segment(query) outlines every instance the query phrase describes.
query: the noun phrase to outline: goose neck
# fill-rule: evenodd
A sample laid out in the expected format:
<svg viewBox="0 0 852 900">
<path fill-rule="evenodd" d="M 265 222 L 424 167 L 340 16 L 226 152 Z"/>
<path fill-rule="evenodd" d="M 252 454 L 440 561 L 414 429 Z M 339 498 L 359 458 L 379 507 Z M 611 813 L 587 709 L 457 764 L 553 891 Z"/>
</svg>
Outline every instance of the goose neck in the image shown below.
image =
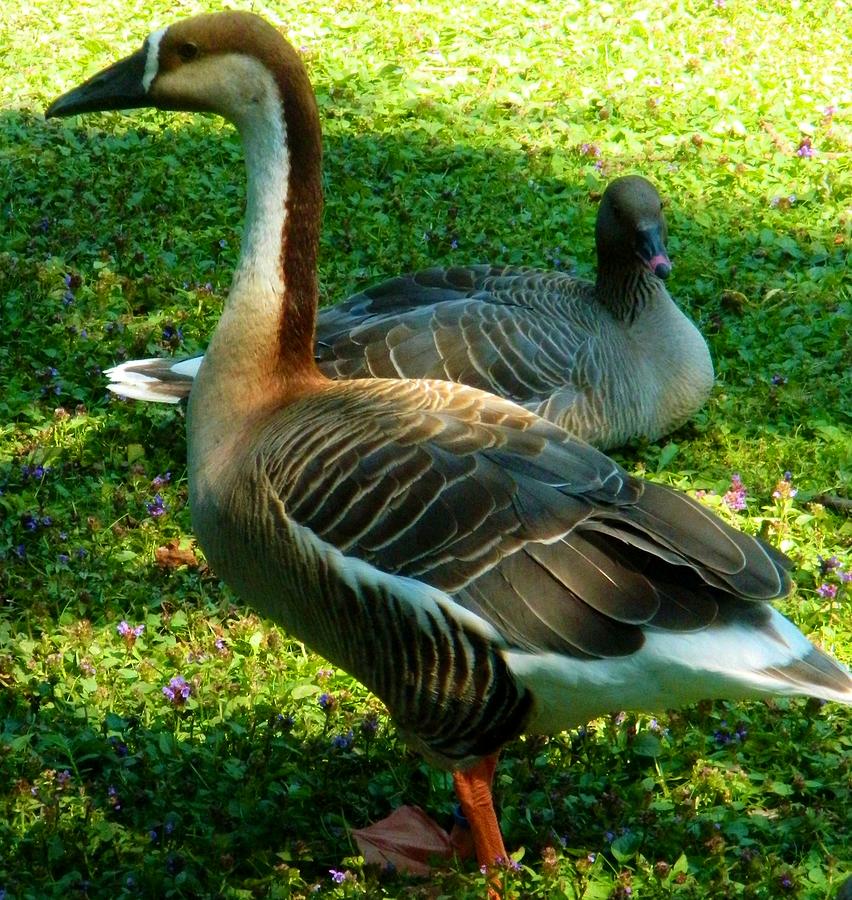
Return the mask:
<svg viewBox="0 0 852 900">
<path fill-rule="evenodd" d="M 609 310 L 616 319 L 629 323 L 633 322 L 661 288 L 661 281 L 643 266 L 631 263 L 600 265 L 597 277 L 595 290 L 598 301 Z"/>
</svg>

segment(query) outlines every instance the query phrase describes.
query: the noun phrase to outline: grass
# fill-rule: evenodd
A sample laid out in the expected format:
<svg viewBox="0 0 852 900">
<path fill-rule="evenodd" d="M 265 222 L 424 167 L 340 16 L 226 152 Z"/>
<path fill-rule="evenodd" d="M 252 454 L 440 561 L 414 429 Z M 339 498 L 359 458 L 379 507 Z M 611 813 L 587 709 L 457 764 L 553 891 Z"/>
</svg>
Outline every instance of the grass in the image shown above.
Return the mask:
<svg viewBox="0 0 852 900">
<path fill-rule="evenodd" d="M 0 897 L 303 897 L 313 892 L 326 897 L 481 897 L 485 880 L 464 864 L 446 868 L 427 884 L 363 868 L 348 834 L 406 801 L 448 822 L 453 808 L 449 780 L 404 749 L 379 704 L 358 685 L 237 604 L 206 567 L 189 530 L 182 412 L 108 400 L 100 370 L 119 358 L 200 349 L 214 326 L 238 250 L 244 176 L 237 137 L 219 120 L 140 112 L 45 123 L 40 113 L 49 100 L 140 42 L 150 29 L 201 9 L 197 2 L 40 2 L 0 8 L 0 300 L 4 335 L 0 359 Z M 430 264 L 483 260 L 592 271 L 595 203 L 608 178 L 637 170 L 653 180 L 668 200 L 673 293 L 707 333 L 719 375 L 713 398 L 693 422 L 660 444 L 637 443 L 617 455 L 629 468 L 678 487 L 712 492 L 705 498 L 747 531 L 762 531 L 794 557 L 798 590 L 783 608 L 815 641 L 850 662 L 849 515 L 823 498 L 849 499 L 852 462 L 850 231 L 850 12 L 842 3 L 626 2 L 316 3 L 255 4 L 304 49 L 325 128 L 327 201 L 321 256 L 322 301 L 331 302 L 376 279 Z M 522 864 L 509 889 L 522 898 L 830 897 L 851 873 L 849 713 L 805 700 L 761 704 L 707 704 L 663 716 L 613 716 L 575 733 L 523 740 L 507 749 L 496 788 L 504 832 Z M 720 501 L 737 471 L 748 489 L 748 509 L 732 514 Z"/>
</svg>

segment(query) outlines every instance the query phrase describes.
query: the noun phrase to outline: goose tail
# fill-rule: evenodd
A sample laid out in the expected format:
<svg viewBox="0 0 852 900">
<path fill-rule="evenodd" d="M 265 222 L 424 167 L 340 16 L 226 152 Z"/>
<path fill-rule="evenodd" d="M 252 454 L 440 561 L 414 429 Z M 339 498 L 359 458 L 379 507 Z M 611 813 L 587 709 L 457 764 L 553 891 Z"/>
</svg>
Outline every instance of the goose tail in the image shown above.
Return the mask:
<svg viewBox="0 0 852 900">
<path fill-rule="evenodd" d="M 199 356 L 186 359 L 154 358 L 128 361 L 103 371 L 109 380 L 108 390 L 122 397 L 150 402 L 170 403 L 175 404 L 188 397 L 203 357 Z"/>
</svg>

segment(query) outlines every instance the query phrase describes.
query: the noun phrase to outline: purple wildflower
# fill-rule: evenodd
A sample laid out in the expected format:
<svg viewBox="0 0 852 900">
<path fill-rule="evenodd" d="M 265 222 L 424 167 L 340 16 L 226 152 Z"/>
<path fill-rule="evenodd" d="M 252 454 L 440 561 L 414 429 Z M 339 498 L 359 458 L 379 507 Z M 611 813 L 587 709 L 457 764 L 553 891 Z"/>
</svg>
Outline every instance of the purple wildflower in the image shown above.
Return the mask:
<svg viewBox="0 0 852 900">
<path fill-rule="evenodd" d="M 346 876 L 344 872 L 339 870 L 334 869 L 330 869 L 329 873 L 333 882 L 336 884 L 342 884 L 344 881 Z"/>
<path fill-rule="evenodd" d="M 847 584 L 852 582 L 852 572 L 845 571 L 840 574 L 840 579 L 842 583 Z"/>
<path fill-rule="evenodd" d="M 587 157 L 600 158 L 601 156 L 601 150 L 595 143 L 585 142 L 580 146 L 580 154 Z"/>
<path fill-rule="evenodd" d="M 171 471 L 166 471 L 164 475 L 158 475 L 152 480 L 151 485 L 154 489 L 159 489 L 171 481 Z"/>
<path fill-rule="evenodd" d="M 772 386 L 776 387 L 781 386 L 787 384 L 788 380 L 786 377 L 777 373 L 772 375 L 771 380 Z"/>
<path fill-rule="evenodd" d="M 821 575 L 826 576 L 829 572 L 842 567 L 839 559 L 835 554 L 827 559 L 826 559 L 818 555 L 818 560 L 820 572 Z"/>
<path fill-rule="evenodd" d="M 132 647 L 137 639 L 141 636 L 144 631 L 144 625 L 130 626 L 126 621 L 122 620 L 117 627 L 118 634 L 123 637 L 129 648 Z"/>
<path fill-rule="evenodd" d="M 810 158 L 814 156 L 814 150 L 811 139 L 812 138 L 806 136 L 801 139 L 796 155 L 801 158 Z"/>
<path fill-rule="evenodd" d="M 378 716 L 374 713 L 368 713 L 362 721 L 360 726 L 363 734 L 367 737 L 372 737 L 377 733 L 378 727 Z"/>
<path fill-rule="evenodd" d="M 838 589 L 836 585 L 824 583 L 817 588 L 817 594 L 825 599 L 833 599 L 836 597 Z"/>
<path fill-rule="evenodd" d="M 65 786 L 71 777 L 71 772 L 67 769 L 57 774 L 57 781 L 60 786 Z"/>
<path fill-rule="evenodd" d="M 67 554 L 63 553 L 59 553 L 57 556 L 57 561 L 59 565 L 63 566 L 67 566 L 69 562 L 70 558 Z"/>
<path fill-rule="evenodd" d="M 170 703 L 176 707 L 183 706 L 191 694 L 191 686 L 182 676 L 178 675 L 173 677 L 167 686 L 162 689 L 163 694 Z"/>
<path fill-rule="evenodd" d="M 214 645 L 216 650 L 221 653 L 225 653 L 227 650 L 227 645 L 225 641 L 221 636 L 215 640 Z"/>
<path fill-rule="evenodd" d="M 335 700 L 333 696 L 327 692 L 323 692 L 318 698 L 318 704 L 324 711 L 329 711 L 335 706 Z"/>
<path fill-rule="evenodd" d="M 733 473 L 731 480 L 731 484 L 729 489 L 723 497 L 723 501 L 731 511 L 740 511 L 746 509 L 746 496 L 747 492 L 738 473 Z"/>
<path fill-rule="evenodd" d="M 347 750 L 351 748 L 354 740 L 354 734 L 352 729 L 350 728 L 346 734 L 337 735 L 332 739 L 331 744 L 333 748 L 341 750 Z"/>
<path fill-rule="evenodd" d="M 150 516 L 157 518 L 163 516 L 168 510 L 168 506 L 165 504 L 161 495 L 157 493 L 152 502 L 146 503 L 146 507 Z"/>
</svg>

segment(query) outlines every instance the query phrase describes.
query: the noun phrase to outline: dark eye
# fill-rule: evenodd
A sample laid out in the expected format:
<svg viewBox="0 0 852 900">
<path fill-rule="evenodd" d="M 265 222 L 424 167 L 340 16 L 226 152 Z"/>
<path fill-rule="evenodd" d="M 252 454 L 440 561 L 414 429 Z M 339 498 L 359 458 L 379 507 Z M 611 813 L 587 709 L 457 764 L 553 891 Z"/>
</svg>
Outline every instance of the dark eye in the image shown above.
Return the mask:
<svg viewBox="0 0 852 900">
<path fill-rule="evenodd" d="M 196 43 L 190 42 L 185 42 L 178 47 L 177 52 L 182 61 L 189 62 L 195 59 L 199 53 L 199 49 Z"/>
</svg>

